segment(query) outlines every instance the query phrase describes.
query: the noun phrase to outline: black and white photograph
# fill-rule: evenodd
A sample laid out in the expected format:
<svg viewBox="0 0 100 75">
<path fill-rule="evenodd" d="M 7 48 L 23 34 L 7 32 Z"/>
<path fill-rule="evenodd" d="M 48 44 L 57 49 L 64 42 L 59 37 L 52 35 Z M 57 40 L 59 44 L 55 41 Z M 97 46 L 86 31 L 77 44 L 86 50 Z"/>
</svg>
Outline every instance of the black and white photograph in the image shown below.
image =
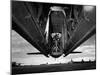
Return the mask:
<svg viewBox="0 0 100 75">
<path fill-rule="evenodd" d="M 73 4 L 61 3 L 48 2 L 24 1 L 11 0 L 11 37 L 11 74 L 14 75 L 26 74 L 43 73 L 56 72 L 73 71 L 88 70 L 92 70 L 96 69 L 96 7 L 97 6 L 93 5 Z"/>
</svg>

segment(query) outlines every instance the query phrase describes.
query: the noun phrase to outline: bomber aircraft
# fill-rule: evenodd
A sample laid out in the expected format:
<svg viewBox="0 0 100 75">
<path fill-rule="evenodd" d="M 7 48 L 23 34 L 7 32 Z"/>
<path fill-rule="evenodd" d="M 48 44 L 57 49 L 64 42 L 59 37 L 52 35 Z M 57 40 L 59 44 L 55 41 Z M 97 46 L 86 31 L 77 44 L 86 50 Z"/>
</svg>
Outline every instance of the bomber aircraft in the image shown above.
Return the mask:
<svg viewBox="0 0 100 75">
<path fill-rule="evenodd" d="M 35 55 L 42 54 L 46 56 L 47 57 L 51 56 L 55 58 L 57 58 L 64 54 L 65 57 L 71 53 L 82 53 L 80 52 L 75 52 L 74 50 L 85 41 L 90 38 L 90 37 L 96 33 L 96 8 L 95 6 L 87 5 L 83 5 L 65 4 L 50 3 L 34 2 L 28 2 L 16 1 L 12 1 L 12 12 L 11 10 L 12 16 L 12 29 L 16 31 L 18 33 L 31 44 L 41 52 L 33 53 L 26 53 L 29 55 Z"/>
</svg>

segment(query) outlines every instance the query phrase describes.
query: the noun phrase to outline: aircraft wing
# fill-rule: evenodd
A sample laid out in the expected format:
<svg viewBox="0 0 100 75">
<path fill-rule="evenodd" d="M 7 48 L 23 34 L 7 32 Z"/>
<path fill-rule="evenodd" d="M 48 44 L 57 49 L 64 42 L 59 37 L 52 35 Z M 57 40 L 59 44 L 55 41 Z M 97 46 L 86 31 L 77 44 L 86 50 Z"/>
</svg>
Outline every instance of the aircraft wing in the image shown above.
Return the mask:
<svg viewBox="0 0 100 75">
<path fill-rule="evenodd" d="M 78 25 L 77 29 L 73 32 L 73 34 L 70 39 L 69 38 L 67 45 L 66 43 L 66 47 L 65 52 L 64 50 L 65 56 L 66 56 L 75 50 L 75 48 L 76 48 L 80 45 L 85 41 L 91 37 L 92 35 L 96 33 L 96 10 L 95 5 L 91 11 L 85 11 L 84 9 L 84 16 L 85 16 Z"/>
<path fill-rule="evenodd" d="M 35 7 L 34 9 L 31 8 L 31 4 L 30 6 L 27 2 L 27 4 L 23 2 L 17 1 L 12 1 L 12 28 L 16 31 L 29 42 L 35 47 L 42 53 L 46 56 L 48 56 L 48 55 L 45 44 L 44 43 L 44 39 L 43 32 L 39 24 L 38 25 L 37 17 L 37 13 L 34 11 L 36 11 Z M 34 8 L 34 5 L 33 6 Z"/>
</svg>

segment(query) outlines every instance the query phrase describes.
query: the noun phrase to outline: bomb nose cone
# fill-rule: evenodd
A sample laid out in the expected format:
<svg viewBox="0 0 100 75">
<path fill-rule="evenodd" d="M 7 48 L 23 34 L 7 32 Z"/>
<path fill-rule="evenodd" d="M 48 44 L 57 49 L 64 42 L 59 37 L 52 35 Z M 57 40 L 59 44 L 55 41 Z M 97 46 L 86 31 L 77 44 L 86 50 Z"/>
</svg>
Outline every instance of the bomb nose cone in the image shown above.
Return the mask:
<svg viewBox="0 0 100 75">
<path fill-rule="evenodd" d="M 50 55 L 55 58 L 61 57 L 60 56 L 64 53 L 61 52 L 52 52 Z"/>
<path fill-rule="evenodd" d="M 63 53 L 63 50 L 61 48 L 57 47 L 53 47 L 51 52 L 50 55 L 55 58 L 56 58 L 60 57 Z"/>
</svg>

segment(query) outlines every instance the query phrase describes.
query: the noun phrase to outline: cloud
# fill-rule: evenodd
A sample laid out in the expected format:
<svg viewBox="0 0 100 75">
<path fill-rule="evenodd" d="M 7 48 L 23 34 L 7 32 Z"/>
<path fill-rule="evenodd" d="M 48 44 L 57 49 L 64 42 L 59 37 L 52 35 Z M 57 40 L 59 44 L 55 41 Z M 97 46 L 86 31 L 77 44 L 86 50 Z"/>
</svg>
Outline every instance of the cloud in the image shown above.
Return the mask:
<svg viewBox="0 0 100 75">
<path fill-rule="evenodd" d="M 88 6 L 84 6 L 84 10 L 88 12 L 93 10 L 94 6 L 90 6 L 86 5 Z"/>
<path fill-rule="evenodd" d="M 65 63 L 70 61 L 71 59 L 80 61 L 82 59 L 86 60 L 90 59 L 92 59 L 90 60 L 95 59 L 95 42 L 94 37 L 96 36 L 94 36 L 88 40 L 83 44 L 76 49 L 74 50 L 76 51 L 80 51 L 83 53 L 75 54 L 69 54 L 68 56 L 64 57 L 61 56 L 61 57 L 55 60 L 56 59 L 51 57 L 49 58 L 48 58 L 43 55 L 30 55 L 30 56 L 26 54 L 26 53 L 30 52 L 28 53 L 33 52 L 39 52 L 39 51 L 24 39 L 18 34 L 14 31 L 12 31 L 12 48 L 11 46 L 12 51 L 11 49 L 12 55 L 12 61 L 16 61 L 18 63 L 23 63 L 29 65 L 31 64 L 34 65 L 44 64 L 48 62 L 48 64 L 61 63 Z"/>
<path fill-rule="evenodd" d="M 94 61 L 95 59 L 95 57 L 80 57 L 78 58 L 74 58 L 73 61 L 82 61 L 82 59 L 85 61 L 90 61 L 88 60 Z"/>
<path fill-rule="evenodd" d="M 31 51 L 36 52 L 40 52 L 28 42 L 17 33 L 13 30 L 12 31 L 12 37 L 11 46 L 12 52 L 15 52 L 13 53 L 18 52 L 27 52 Z"/>
<path fill-rule="evenodd" d="M 75 51 L 83 52 L 81 53 L 74 54 L 70 54 L 65 58 L 67 59 L 71 59 L 79 61 L 83 59 L 85 60 L 94 59 L 95 59 L 95 54 L 96 56 L 95 49 L 95 45 L 81 45 L 83 46 L 79 46 L 76 50 L 75 48 Z"/>
<path fill-rule="evenodd" d="M 81 46 L 88 45 L 95 45 L 96 43 L 96 34 L 95 34 L 87 40 L 82 44 L 81 45 Z"/>
<path fill-rule="evenodd" d="M 96 51 L 95 45 L 84 45 L 82 46 L 81 46 L 76 49 L 75 50 L 75 51 L 79 51 L 83 53 L 87 53 L 90 54 L 95 53 L 95 49 Z"/>
</svg>

